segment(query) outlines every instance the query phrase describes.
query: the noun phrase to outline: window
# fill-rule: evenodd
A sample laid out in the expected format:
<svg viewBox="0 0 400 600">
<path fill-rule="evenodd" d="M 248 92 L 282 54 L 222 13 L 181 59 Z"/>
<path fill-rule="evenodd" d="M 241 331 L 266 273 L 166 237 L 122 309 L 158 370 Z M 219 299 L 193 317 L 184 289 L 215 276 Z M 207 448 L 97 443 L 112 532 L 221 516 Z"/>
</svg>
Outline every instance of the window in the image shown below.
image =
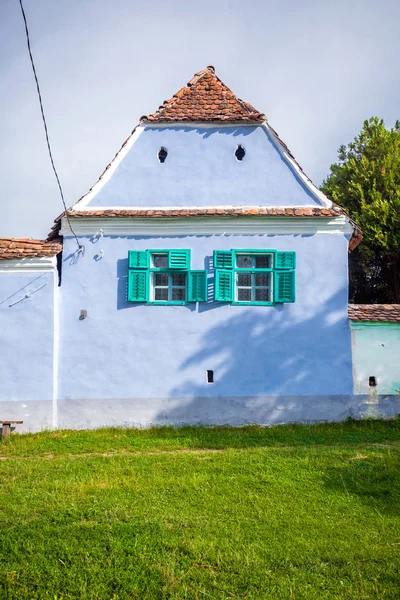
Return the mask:
<svg viewBox="0 0 400 600">
<path fill-rule="evenodd" d="M 236 252 L 236 271 L 235 278 L 236 282 L 235 289 L 235 301 L 240 302 L 272 302 L 271 294 L 272 290 L 272 275 L 271 271 L 264 271 L 263 269 L 272 269 L 272 254 L 248 254 Z"/>
<path fill-rule="evenodd" d="M 191 252 L 187 249 L 173 249 L 169 250 L 158 250 L 130 251 L 128 255 L 128 278 L 127 301 L 151 304 L 185 304 L 189 302 L 207 302 L 207 274 L 205 270 L 190 270 Z"/>
<path fill-rule="evenodd" d="M 273 250 L 239 250 L 214 251 L 215 286 L 214 291 L 215 300 L 221 302 L 230 302 L 234 304 L 243 304 L 268 305 L 276 303 L 295 302 L 295 252 L 280 252 Z"/>
<path fill-rule="evenodd" d="M 152 272 L 152 282 L 151 289 L 153 297 L 152 298 L 153 301 L 166 301 L 170 302 L 175 301 L 186 301 L 186 286 L 187 278 L 186 273 L 182 274 L 178 273 L 162 273 Z"/>
</svg>

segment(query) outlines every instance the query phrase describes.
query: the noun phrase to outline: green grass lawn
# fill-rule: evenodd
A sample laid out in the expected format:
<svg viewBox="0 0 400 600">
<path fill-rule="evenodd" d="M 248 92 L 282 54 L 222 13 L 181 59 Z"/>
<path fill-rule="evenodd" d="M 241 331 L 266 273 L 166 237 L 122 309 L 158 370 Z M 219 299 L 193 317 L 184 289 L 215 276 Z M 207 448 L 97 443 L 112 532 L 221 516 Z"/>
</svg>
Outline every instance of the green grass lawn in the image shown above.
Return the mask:
<svg viewBox="0 0 400 600">
<path fill-rule="evenodd" d="M 145 599 L 342 599 L 400 598 L 400 420 L 351 422 L 310 426 L 222 428 L 157 428 L 149 430 L 115 429 L 76 432 L 64 431 L 19 435 L 0 441 L 0 599 L 100 600 Z"/>
</svg>

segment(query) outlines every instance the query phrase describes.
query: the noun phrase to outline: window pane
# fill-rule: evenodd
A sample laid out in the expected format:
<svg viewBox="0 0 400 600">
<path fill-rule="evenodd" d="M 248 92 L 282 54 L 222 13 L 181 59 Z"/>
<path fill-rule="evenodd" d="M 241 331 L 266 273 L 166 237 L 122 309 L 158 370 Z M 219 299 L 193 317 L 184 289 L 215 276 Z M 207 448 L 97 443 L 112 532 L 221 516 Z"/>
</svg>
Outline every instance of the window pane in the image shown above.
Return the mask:
<svg viewBox="0 0 400 600">
<path fill-rule="evenodd" d="M 153 263 L 155 268 L 168 268 L 168 258 L 166 254 L 164 255 L 158 255 L 154 254 L 153 257 Z"/>
<path fill-rule="evenodd" d="M 251 286 L 251 274 L 249 273 L 238 273 L 238 286 Z"/>
<path fill-rule="evenodd" d="M 265 302 L 269 301 L 269 290 L 265 288 L 259 288 L 255 290 L 255 297 L 256 301 L 261 302 Z"/>
<path fill-rule="evenodd" d="M 185 286 L 186 284 L 186 274 L 181 274 L 173 273 L 172 276 L 172 285 L 175 286 Z"/>
<path fill-rule="evenodd" d="M 154 285 L 157 286 L 167 286 L 168 288 L 168 274 L 166 273 L 155 273 L 154 276 Z"/>
<path fill-rule="evenodd" d="M 237 267 L 240 268 L 248 268 L 252 267 L 252 256 L 250 255 L 238 255 L 237 258 Z"/>
<path fill-rule="evenodd" d="M 271 268 L 271 256 L 269 255 L 256 255 L 255 258 L 255 264 L 256 268 Z"/>
<path fill-rule="evenodd" d="M 186 292 L 185 288 L 173 288 L 172 291 L 172 300 L 184 301 L 185 299 Z"/>
<path fill-rule="evenodd" d="M 239 288 L 238 289 L 238 301 L 251 301 L 251 289 Z"/>
<path fill-rule="evenodd" d="M 268 273 L 258 273 L 260 274 L 256 274 L 256 281 L 255 285 L 258 286 L 269 286 L 270 278 L 270 274 Z"/>
<path fill-rule="evenodd" d="M 167 301 L 168 299 L 168 288 L 155 288 L 155 299 L 156 301 L 159 300 Z"/>
</svg>

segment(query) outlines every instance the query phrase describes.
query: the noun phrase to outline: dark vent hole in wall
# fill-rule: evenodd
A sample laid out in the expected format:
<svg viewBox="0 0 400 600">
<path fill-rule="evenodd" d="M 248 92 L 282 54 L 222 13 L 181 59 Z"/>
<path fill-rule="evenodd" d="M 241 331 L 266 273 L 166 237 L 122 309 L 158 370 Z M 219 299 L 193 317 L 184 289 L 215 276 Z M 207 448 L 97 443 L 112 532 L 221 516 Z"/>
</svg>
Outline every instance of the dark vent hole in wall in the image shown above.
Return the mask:
<svg viewBox="0 0 400 600">
<path fill-rule="evenodd" d="M 212 370 L 207 370 L 207 382 L 210 383 L 214 383 L 214 371 Z"/>
<path fill-rule="evenodd" d="M 243 147 L 240 145 L 239 144 L 235 152 L 235 155 L 238 161 L 242 161 L 245 155 L 245 151 Z"/>
<path fill-rule="evenodd" d="M 167 157 L 168 153 L 168 152 L 165 147 L 161 147 L 158 153 L 158 158 L 160 163 L 164 163 Z"/>
<path fill-rule="evenodd" d="M 370 376 L 369 379 L 369 386 L 372 387 L 376 387 L 377 385 L 376 377 L 374 376 Z"/>
</svg>

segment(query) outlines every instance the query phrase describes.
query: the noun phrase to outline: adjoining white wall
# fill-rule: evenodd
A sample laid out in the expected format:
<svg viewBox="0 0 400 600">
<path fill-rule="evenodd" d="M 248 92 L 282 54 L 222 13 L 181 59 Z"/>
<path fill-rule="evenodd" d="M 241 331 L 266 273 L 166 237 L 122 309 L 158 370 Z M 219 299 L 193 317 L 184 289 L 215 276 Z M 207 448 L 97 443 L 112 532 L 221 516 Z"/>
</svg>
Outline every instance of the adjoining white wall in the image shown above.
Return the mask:
<svg viewBox="0 0 400 600">
<path fill-rule="evenodd" d="M 400 394 L 400 323 L 376 322 L 351 322 L 354 390 L 354 394 L 367 394 L 372 392 L 376 394 Z M 372 391 L 369 384 L 369 377 L 376 377 L 377 387 Z"/>
<path fill-rule="evenodd" d="M 54 320 L 55 294 L 57 287 L 58 275 L 54 259 L 48 259 L 42 264 L 38 261 L 2 261 L 0 267 L 0 401 L 21 401 L 27 404 L 25 414 L 30 415 L 29 402 L 53 400 L 54 390 L 54 342 L 55 324 Z M 14 418 L 8 410 L 6 415 L 3 409 L 0 418 Z"/>
</svg>

